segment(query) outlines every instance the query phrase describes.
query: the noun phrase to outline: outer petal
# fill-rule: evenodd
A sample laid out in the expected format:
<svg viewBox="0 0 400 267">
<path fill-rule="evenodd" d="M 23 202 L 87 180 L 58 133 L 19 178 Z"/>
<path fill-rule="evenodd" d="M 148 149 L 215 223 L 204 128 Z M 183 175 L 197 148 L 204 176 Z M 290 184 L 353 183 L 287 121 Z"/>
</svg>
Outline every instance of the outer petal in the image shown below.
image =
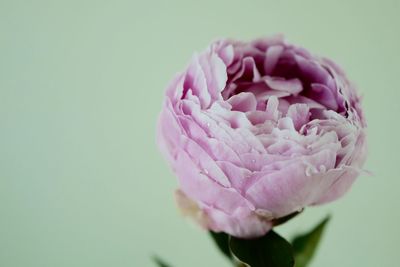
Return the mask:
<svg viewBox="0 0 400 267">
<path fill-rule="evenodd" d="M 169 162 L 173 162 L 176 154 L 176 148 L 181 138 L 185 131 L 178 121 L 174 112 L 173 112 L 171 103 L 169 99 L 166 99 L 164 107 L 159 116 L 157 131 L 157 142 L 163 155 L 167 158 Z"/>
<path fill-rule="evenodd" d="M 244 238 L 253 238 L 257 237 L 262 236 L 269 231 L 272 227 L 272 223 L 260 216 L 256 213 L 245 208 L 238 208 L 231 216 L 216 209 L 205 207 L 204 210 L 207 215 L 209 222 L 209 228 L 214 231 L 219 232 L 223 231 L 233 236 Z"/>
<path fill-rule="evenodd" d="M 177 154 L 177 158 L 174 165 L 174 169 L 178 177 L 182 191 L 188 196 L 195 201 L 201 202 L 207 205 L 213 206 L 227 213 L 233 212 L 238 206 L 246 206 L 251 205 L 245 199 L 232 188 L 224 187 L 220 184 L 214 181 L 201 169 L 195 163 L 193 158 L 181 149 Z"/>
<path fill-rule="evenodd" d="M 320 198 L 316 199 L 314 203 L 312 204 L 322 204 L 333 201 L 334 200 L 342 196 L 348 191 L 358 175 L 359 175 L 359 171 L 351 168 L 345 167 L 344 168 L 344 169 L 339 177 L 337 177 L 328 189 L 326 193 L 321 196 Z"/>
<path fill-rule="evenodd" d="M 318 153 L 308 158 L 304 158 L 304 161 L 296 160 L 277 171 L 265 175 L 252 185 L 246 192 L 246 197 L 255 205 L 257 209 L 265 209 L 271 211 L 274 217 L 281 217 L 300 209 L 314 202 L 319 190 L 315 190 L 322 185 L 321 175 L 316 175 L 311 168 L 315 168 L 318 172 L 323 165 L 325 169 L 330 169 L 334 167 L 335 161 L 335 151 L 326 150 Z"/>
</svg>

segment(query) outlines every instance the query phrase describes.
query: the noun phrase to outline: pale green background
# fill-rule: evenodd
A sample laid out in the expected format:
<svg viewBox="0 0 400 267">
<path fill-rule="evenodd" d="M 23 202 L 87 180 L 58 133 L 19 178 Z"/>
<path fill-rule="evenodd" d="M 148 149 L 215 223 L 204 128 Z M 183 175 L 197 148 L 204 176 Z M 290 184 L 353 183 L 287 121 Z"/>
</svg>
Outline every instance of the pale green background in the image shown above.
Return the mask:
<svg viewBox="0 0 400 267">
<path fill-rule="evenodd" d="M 317 267 L 387 267 L 398 266 L 400 236 L 399 225 L 399 168 L 400 33 L 400 1 L 287 1 L 283 0 L 267 1 L 134 1 L 38 1 L 0 0 L 0 267 L 52 267 L 153 266 L 148 256 L 156 252 L 177 267 L 228 267 L 227 262 L 217 253 L 206 234 L 180 216 L 175 208 L 172 195 L 177 182 L 159 154 L 155 145 L 155 121 L 160 108 L 164 89 L 173 74 L 184 67 L 195 50 L 200 50 L 217 37 L 233 37 L 247 39 L 279 32 L 285 33 L 290 41 L 300 44 L 319 54 L 328 56 L 339 62 L 358 85 L 364 97 L 365 112 L 368 119 L 370 151 L 366 168 L 374 173 L 374 177 L 362 176 L 347 196 L 336 203 L 308 210 L 297 219 L 279 229 L 285 236 L 307 229 L 329 213 L 334 215 L 313 265 Z"/>
</svg>

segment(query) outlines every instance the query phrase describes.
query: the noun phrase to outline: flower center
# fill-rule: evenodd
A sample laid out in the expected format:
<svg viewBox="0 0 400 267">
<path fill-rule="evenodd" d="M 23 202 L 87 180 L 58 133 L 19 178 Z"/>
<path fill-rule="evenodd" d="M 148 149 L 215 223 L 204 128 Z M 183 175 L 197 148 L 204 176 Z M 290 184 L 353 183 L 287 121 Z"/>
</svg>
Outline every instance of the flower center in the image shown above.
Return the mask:
<svg viewBox="0 0 400 267">
<path fill-rule="evenodd" d="M 228 77 L 226 88 L 222 91 L 223 98 L 232 105 L 232 110 L 240 111 L 248 113 L 253 124 L 263 123 L 261 119 L 252 120 L 253 114 L 258 111 L 264 112 L 269 110 L 269 102 L 277 102 L 277 108 L 279 114 L 277 119 L 288 116 L 296 116 L 301 112 L 298 108 L 305 104 L 308 108 L 309 115 L 306 120 L 301 120 L 301 125 L 296 125 L 297 129 L 312 119 L 323 119 L 323 110 L 331 110 L 344 114 L 346 110 L 342 95 L 338 91 L 336 82 L 331 74 L 331 70 L 322 63 L 311 57 L 309 53 L 300 48 L 289 46 L 276 45 L 265 48 L 250 46 L 240 47 L 235 60 L 227 67 Z"/>
</svg>

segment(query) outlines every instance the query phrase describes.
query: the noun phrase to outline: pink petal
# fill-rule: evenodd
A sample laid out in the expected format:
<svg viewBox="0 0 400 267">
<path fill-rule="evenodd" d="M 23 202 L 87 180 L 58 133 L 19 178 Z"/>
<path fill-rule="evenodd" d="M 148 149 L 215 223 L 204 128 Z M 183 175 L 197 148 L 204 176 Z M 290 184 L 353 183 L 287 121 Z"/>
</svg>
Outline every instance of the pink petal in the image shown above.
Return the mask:
<svg viewBox="0 0 400 267">
<path fill-rule="evenodd" d="M 270 88 L 274 90 L 282 91 L 290 93 L 291 95 L 295 95 L 299 93 L 303 90 L 302 84 L 300 80 L 296 78 L 288 80 L 280 79 L 276 78 L 272 78 L 268 76 L 264 78 L 265 82 L 268 86 Z"/>
<path fill-rule="evenodd" d="M 242 92 L 229 98 L 228 101 L 232 106 L 232 110 L 245 112 L 248 111 L 252 111 L 256 110 L 257 105 L 257 101 L 254 95 L 254 94 L 246 92 Z"/>
<path fill-rule="evenodd" d="M 284 48 L 282 45 L 274 45 L 276 46 L 272 46 L 267 49 L 264 64 L 264 71 L 266 75 L 270 75 L 277 63 L 282 52 L 283 52 Z"/>
<path fill-rule="evenodd" d="M 334 166 L 336 153 L 335 155 L 334 151 L 325 150 L 309 157 L 305 157 L 303 161 L 297 160 L 292 163 L 287 165 L 280 170 L 267 174 L 255 182 L 246 192 L 246 197 L 258 208 L 265 209 L 271 211 L 275 217 L 282 217 L 304 207 L 309 204 L 315 201 L 316 193 L 320 192 L 321 175 L 306 174 L 309 165 L 318 167 L 323 165 L 327 169 Z"/>
<path fill-rule="evenodd" d="M 309 122 L 310 118 L 310 114 L 309 107 L 305 104 L 294 104 L 289 107 L 287 114 L 287 116 L 291 118 L 293 121 L 294 126 L 296 130 L 300 130 L 301 127 L 305 124 Z"/>
</svg>

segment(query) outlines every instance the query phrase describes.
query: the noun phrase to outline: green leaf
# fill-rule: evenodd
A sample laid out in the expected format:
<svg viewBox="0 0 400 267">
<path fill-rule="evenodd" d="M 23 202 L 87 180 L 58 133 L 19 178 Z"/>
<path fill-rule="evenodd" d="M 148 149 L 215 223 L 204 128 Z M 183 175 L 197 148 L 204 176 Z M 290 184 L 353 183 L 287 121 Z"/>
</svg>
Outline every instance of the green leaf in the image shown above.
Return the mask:
<svg viewBox="0 0 400 267">
<path fill-rule="evenodd" d="M 211 231 L 209 231 L 210 234 L 215 243 L 219 249 L 227 258 L 231 260 L 233 259 L 229 246 L 229 235 L 226 234 L 221 232 L 222 233 L 218 233 Z"/>
<path fill-rule="evenodd" d="M 317 247 L 322 236 L 324 229 L 330 218 L 328 215 L 323 221 L 319 223 L 316 227 L 306 234 L 300 235 L 295 238 L 292 243 L 295 256 L 296 263 L 295 267 L 306 267 L 309 263 L 315 253 Z"/>
<path fill-rule="evenodd" d="M 294 259 L 292 247 L 289 242 L 272 230 L 267 233 L 267 234 L 260 238 L 254 239 L 242 239 L 231 237 L 229 242 L 232 253 L 241 261 L 253 267 L 294 267 Z"/>
<path fill-rule="evenodd" d="M 157 256 L 153 256 L 152 258 L 155 263 L 156 263 L 158 267 L 172 267 L 160 258 Z"/>
</svg>

